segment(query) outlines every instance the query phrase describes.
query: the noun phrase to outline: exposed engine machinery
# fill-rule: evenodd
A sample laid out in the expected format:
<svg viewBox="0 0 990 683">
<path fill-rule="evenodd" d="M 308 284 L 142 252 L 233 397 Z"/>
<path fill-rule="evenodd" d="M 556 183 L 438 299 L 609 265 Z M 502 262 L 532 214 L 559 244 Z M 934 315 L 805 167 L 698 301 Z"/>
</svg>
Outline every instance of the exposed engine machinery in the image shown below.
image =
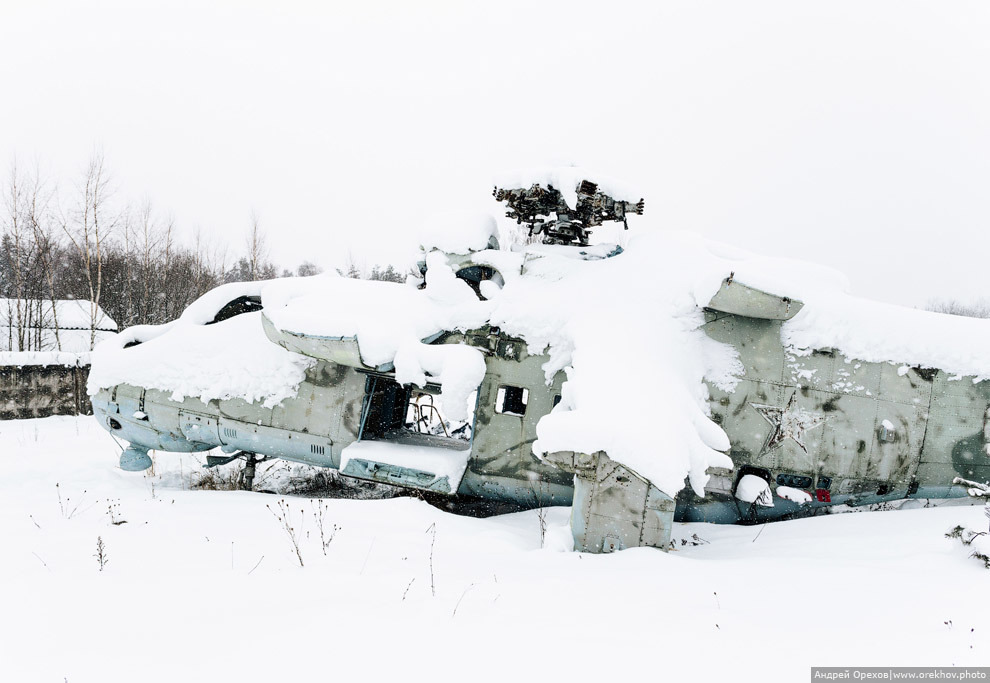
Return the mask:
<svg viewBox="0 0 990 683">
<path fill-rule="evenodd" d="M 506 201 L 508 208 L 506 216 L 529 226 L 529 236 L 542 235 L 543 244 L 554 244 L 587 246 L 591 228 L 601 225 L 604 221 L 622 221 L 627 230 L 626 215 L 631 214 L 643 215 L 645 201 L 641 198 L 637 203 L 617 200 L 600 191 L 597 184 L 588 180 L 581 180 L 576 189 L 576 207 L 569 207 L 559 190 L 548 184 L 545 188 L 537 183 L 528 188 L 494 188 L 493 195 L 497 201 Z M 542 217 L 555 217 L 547 221 Z"/>
</svg>

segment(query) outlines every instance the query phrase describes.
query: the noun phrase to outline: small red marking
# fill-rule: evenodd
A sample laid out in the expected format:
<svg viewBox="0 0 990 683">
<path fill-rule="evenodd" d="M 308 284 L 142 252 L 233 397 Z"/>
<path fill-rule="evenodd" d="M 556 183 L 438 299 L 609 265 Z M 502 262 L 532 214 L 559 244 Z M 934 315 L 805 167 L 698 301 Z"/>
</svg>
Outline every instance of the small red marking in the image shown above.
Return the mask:
<svg viewBox="0 0 990 683">
<path fill-rule="evenodd" d="M 831 502 L 830 491 L 826 489 L 816 489 L 816 497 L 818 502 Z"/>
</svg>

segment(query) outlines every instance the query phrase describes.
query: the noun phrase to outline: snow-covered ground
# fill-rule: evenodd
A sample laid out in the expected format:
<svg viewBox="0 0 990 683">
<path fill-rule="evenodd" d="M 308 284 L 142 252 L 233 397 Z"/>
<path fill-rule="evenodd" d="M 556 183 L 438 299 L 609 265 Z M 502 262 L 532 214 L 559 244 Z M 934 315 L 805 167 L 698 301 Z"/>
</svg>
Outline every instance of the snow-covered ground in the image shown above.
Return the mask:
<svg viewBox="0 0 990 683">
<path fill-rule="evenodd" d="M 152 474 L 127 474 L 116 467 L 120 448 L 91 417 L 0 422 L 0 681 L 36 681 L 363 680 L 399 676 L 406 680 L 625 680 L 807 680 L 810 665 L 986 665 L 990 659 L 990 572 L 945 532 L 958 524 L 981 529 L 988 524 L 979 506 L 838 515 L 757 527 L 676 525 L 677 552 L 636 549 L 602 557 L 569 552 L 568 509 L 549 509 L 544 543 L 538 511 L 481 519 L 451 515 L 413 498 L 323 501 L 325 535 L 339 527 L 324 556 L 317 517 L 322 502 L 296 496 L 190 489 L 189 482 L 202 474 L 195 457 L 158 453 Z M 273 513 L 285 500 L 304 564 L 301 568 L 285 530 Z M 108 563 L 101 572 L 95 553 L 100 537 Z"/>
</svg>

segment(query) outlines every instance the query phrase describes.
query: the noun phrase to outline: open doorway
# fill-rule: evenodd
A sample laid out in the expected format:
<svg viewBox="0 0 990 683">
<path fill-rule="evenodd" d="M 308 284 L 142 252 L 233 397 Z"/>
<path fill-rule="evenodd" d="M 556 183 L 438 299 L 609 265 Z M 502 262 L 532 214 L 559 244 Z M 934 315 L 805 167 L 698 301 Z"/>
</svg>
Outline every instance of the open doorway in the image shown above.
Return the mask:
<svg viewBox="0 0 990 683">
<path fill-rule="evenodd" d="M 473 423 L 477 397 L 477 391 L 470 397 L 467 419 L 463 421 L 450 420 L 445 414 L 438 398 L 440 387 L 430 384 L 422 388 L 400 385 L 388 376 L 367 375 L 359 439 L 364 441 L 378 440 L 464 450 L 470 448 L 473 436 Z"/>
</svg>

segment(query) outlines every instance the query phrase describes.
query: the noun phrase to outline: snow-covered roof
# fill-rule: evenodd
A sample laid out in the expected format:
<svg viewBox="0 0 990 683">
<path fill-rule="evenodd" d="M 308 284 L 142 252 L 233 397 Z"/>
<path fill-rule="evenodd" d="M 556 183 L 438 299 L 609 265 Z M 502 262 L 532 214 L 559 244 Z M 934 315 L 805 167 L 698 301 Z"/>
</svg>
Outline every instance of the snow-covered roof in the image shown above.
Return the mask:
<svg viewBox="0 0 990 683">
<path fill-rule="evenodd" d="M 51 300 L 33 300 L 6 298 L 0 298 L 0 327 L 17 327 L 18 313 L 19 309 L 23 320 L 30 320 L 30 326 L 36 328 L 53 329 L 57 317 L 58 328 L 63 329 L 90 330 L 93 322 L 93 311 L 91 302 L 87 300 L 73 300 L 63 299 L 55 300 L 54 314 Z M 96 305 L 96 330 L 116 332 L 118 328 L 117 323 L 100 307 Z M 37 315 L 39 304 L 41 316 Z M 29 307 L 32 312 L 28 314 Z"/>
<path fill-rule="evenodd" d="M 89 365 L 89 354 L 84 352 L 30 351 L 21 352 L 13 351 L 0 351 L 0 366 L 4 367 L 15 366 L 61 366 L 76 367 Z"/>
</svg>

